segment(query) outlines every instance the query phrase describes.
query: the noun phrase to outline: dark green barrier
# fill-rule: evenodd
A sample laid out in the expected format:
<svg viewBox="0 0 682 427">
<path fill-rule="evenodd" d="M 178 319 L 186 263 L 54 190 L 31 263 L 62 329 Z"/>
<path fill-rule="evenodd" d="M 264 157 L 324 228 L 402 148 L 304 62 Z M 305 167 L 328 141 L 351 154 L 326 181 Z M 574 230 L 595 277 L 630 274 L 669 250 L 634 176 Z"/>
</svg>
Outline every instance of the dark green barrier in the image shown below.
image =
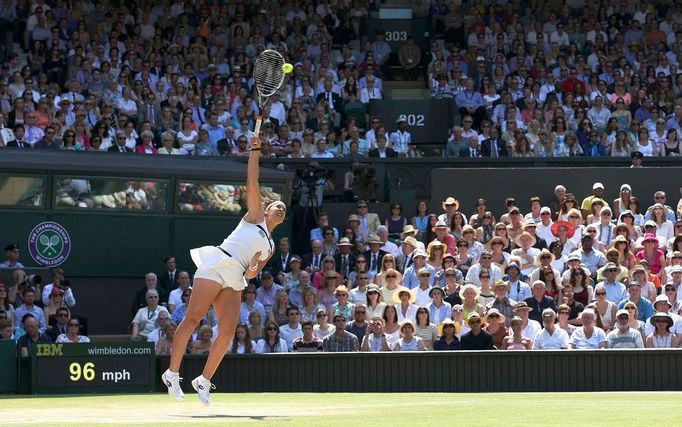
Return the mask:
<svg viewBox="0 0 682 427">
<path fill-rule="evenodd" d="M 551 351 L 509 352 L 505 351 L 474 352 L 470 351 L 406 353 L 347 353 L 248 355 L 227 355 L 213 380 L 219 392 L 482 392 L 609 391 L 682 390 L 682 349 L 662 350 L 647 350 Z M 204 357 L 188 357 L 183 363 L 180 376 L 184 378 L 185 391 L 191 390 L 190 381 L 201 373 L 205 362 Z M 168 367 L 168 358 L 158 358 L 157 377 Z M 157 392 L 166 390 L 157 378 Z"/>
<path fill-rule="evenodd" d="M 154 366 L 155 360 L 153 343 L 138 343 L 56 344 L 37 344 L 31 355 L 31 381 L 33 393 L 126 393 L 149 392 L 154 390 Z"/>
<path fill-rule="evenodd" d="M 0 367 L 0 393 L 13 393 L 17 392 L 17 350 L 16 343 L 12 340 L 0 340 Z"/>
</svg>

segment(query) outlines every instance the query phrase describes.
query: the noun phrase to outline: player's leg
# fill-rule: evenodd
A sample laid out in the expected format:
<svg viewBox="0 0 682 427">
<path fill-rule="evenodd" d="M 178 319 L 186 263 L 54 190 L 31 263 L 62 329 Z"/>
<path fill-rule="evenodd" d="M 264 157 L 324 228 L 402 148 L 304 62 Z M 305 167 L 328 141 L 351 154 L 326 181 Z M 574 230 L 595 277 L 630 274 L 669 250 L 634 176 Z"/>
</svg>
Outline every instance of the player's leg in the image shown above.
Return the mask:
<svg viewBox="0 0 682 427">
<path fill-rule="evenodd" d="M 185 317 L 178 327 L 174 337 L 169 369 L 162 376 L 163 383 L 167 385 L 169 394 L 177 400 L 182 400 L 184 395 L 179 384 L 179 370 L 182 359 L 186 351 L 187 344 L 191 335 L 208 311 L 210 306 L 222 290 L 222 286 L 218 282 L 203 278 L 195 278 L 193 285 L 193 290 L 186 313 Z"/>
<path fill-rule="evenodd" d="M 240 313 L 241 293 L 229 287 L 222 290 L 218 295 L 213 303 L 214 309 L 216 313 L 218 321 L 218 334 L 211 347 L 202 375 L 193 380 L 192 384 L 199 395 L 199 399 L 206 405 L 210 405 L 210 397 L 209 395 L 212 385 L 210 381 L 219 366 L 234 335 Z"/>
</svg>

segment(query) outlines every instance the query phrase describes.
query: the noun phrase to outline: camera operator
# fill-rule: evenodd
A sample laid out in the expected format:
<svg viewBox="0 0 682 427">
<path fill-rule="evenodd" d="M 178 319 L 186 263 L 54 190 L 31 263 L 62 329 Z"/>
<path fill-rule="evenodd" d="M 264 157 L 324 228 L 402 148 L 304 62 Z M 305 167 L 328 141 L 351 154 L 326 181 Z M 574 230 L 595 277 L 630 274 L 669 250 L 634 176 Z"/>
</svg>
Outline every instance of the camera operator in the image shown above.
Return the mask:
<svg viewBox="0 0 682 427">
<path fill-rule="evenodd" d="M 52 283 L 45 285 L 42 292 L 42 301 L 44 305 L 49 305 L 49 298 L 53 288 L 56 287 L 64 291 L 64 302 L 69 309 L 76 305 L 76 301 L 72 291 L 70 281 L 65 278 L 64 269 L 55 269 L 51 274 Z"/>
<path fill-rule="evenodd" d="M 327 169 L 323 168 L 316 162 L 311 162 L 306 168 L 297 170 L 297 182 L 294 188 L 300 192 L 299 205 L 304 208 L 311 207 L 318 209 L 322 206 L 324 193 L 325 190 L 334 191 L 334 184 L 329 180 L 329 173 Z"/>
<path fill-rule="evenodd" d="M 23 304 L 23 297 L 22 297 L 24 289 L 28 288 L 32 288 L 40 295 L 42 279 L 40 275 L 35 274 L 27 276 L 24 270 L 19 269 L 13 271 L 13 282 L 9 289 L 8 298 L 10 302 L 16 306 Z"/>
</svg>

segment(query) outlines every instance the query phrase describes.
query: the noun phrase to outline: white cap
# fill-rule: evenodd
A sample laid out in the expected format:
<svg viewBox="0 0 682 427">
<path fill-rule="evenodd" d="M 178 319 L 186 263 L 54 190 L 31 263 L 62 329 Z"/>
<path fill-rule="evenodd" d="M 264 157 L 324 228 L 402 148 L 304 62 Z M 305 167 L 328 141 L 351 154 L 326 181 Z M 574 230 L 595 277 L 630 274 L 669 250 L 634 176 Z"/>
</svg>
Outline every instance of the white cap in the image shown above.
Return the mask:
<svg viewBox="0 0 682 427">
<path fill-rule="evenodd" d="M 550 208 L 547 206 L 543 206 L 540 211 L 541 214 L 546 212 L 551 214 L 551 208 Z"/>
<path fill-rule="evenodd" d="M 593 185 L 592 189 L 594 190 L 595 189 L 599 188 L 604 189 L 604 185 L 600 182 L 595 182 Z"/>
</svg>

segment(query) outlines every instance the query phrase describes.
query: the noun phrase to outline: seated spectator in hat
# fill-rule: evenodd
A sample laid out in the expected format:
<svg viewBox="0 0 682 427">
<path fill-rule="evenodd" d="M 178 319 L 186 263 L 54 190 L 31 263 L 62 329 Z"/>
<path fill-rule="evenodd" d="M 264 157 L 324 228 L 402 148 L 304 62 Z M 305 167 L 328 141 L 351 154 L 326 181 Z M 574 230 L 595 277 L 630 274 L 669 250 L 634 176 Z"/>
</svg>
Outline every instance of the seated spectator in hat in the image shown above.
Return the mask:
<svg viewBox="0 0 682 427">
<path fill-rule="evenodd" d="M 491 308 L 486 315 L 483 320 L 486 325 L 483 329 L 487 332 L 492 335 L 494 344 L 497 349 L 501 348 L 504 340 L 508 335 L 509 330 L 504 324 L 511 321 L 502 314 L 495 308 Z"/>
<path fill-rule="evenodd" d="M 335 264 L 337 272 L 341 274 L 343 279 L 348 279 L 350 275 L 354 270 L 356 256 L 351 251 L 353 247 L 353 244 L 348 237 L 342 237 L 337 245 L 338 251 L 335 255 Z"/>
<path fill-rule="evenodd" d="M 366 320 L 367 311 L 364 305 L 356 305 L 354 308 L 354 318 L 346 323 L 345 327 L 346 331 L 353 333 L 358 338 L 358 342 L 361 342 L 364 336 L 367 334 L 368 324 Z"/>
<path fill-rule="evenodd" d="M 429 285 L 432 286 L 435 280 L 435 274 L 436 272 L 433 266 L 427 264 L 427 253 L 421 250 L 415 250 L 412 255 L 413 264 L 406 269 L 402 278 L 402 285 L 409 289 L 413 289 L 419 286 L 418 272 L 424 267 L 429 273 Z"/>
<path fill-rule="evenodd" d="M 520 318 L 521 320 L 522 335 L 527 338 L 531 340 L 531 344 L 537 334 L 542 328 L 540 322 L 529 318 L 530 313 L 533 309 L 524 301 L 520 302 L 517 302 L 512 311 L 515 316 Z M 510 330 L 510 337 L 512 332 Z"/>
<path fill-rule="evenodd" d="M 438 242 L 444 245 L 443 248 L 443 252 L 441 256 L 444 256 L 445 254 L 456 255 L 456 247 L 457 241 L 454 236 L 450 233 L 449 222 L 443 219 L 439 219 L 436 223 L 432 230 L 435 234 L 435 238 L 432 242 L 428 242 L 430 248 L 431 243 Z M 445 205 L 446 209 L 446 213 L 442 215 L 447 215 L 451 205 Z M 431 253 L 429 248 L 429 254 Z"/>
<path fill-rule="evenodd" d="M 659 244 L 659 241 L 654 234 L 647 232 L 640 243 L 644 247 L 634 255 L 640 260 L 645 260 L 648 262 L 651 273 L 658 276 L 659 278 L 664 279 L 665 269 L 664 271 L 665 261 L 663 252 L 658 248 Z"/>
<path fill-rule="evenodd" d="M 172 351 L 173 340 L 178 326 L 174 321 L 170 321 L 164 325 L 162 331 L 163 335 L 161 336 L 156 344 L 155 349 L 155 355 L 170 355 Z"/>
<path fill-rule="evenodd" d="M 451 319 L 460 326 L 457 336 L 461 339 L 462 335 L 470 331 L 470 327 L 466 324 L 466 320 L 464 317 L 464 310 L 462 304 L 456 304 L 452 306 Z"/>
<path fill-rule="evenodd" d="M 682 335 L 678 333 L 673 333 L 671 329 L 672 329 L 675 322 L 671 314 L 667 310 L 654 314 L 647 322 L 647 328 L 652 330 L 646 338 L 645 343 L 646 348 L 677 348 L 682 342 Z"/>
<path fill-rule="evenodd" d="M 19 263 L 19 258 L 20 252 L 18 243 L 11 243 L 5 247 L 5 250 L 7 259 L 0 264 L 0 268 L 24 268 L 24 266 L 20 261 Z"/>
<path fill-rule="evenodd" d="M 289 306 L 286 311 L 288 322 L 280 326 L 280 336 L 286 341 L 289 351 L 291 351 L 294 339 L 302 336 L 302 332 L 300 322 L 300 311 L 297 307 Z"/>
<path fill-rule="evenodd" d="M 171 318 L 176 324 L 180 324 L 183 319 L 184 319 L 186 315 L 187 309 L 192 292 L 192 288 L 188 288 L 183 291 L 181 298 L 182 298 L 182 302 L 175 310 L 171 316 Z"/>
<path fill-rule="evenodd" d="M 616 320 L 616 327 L 606 335 L 606 347 L 609 348 L 625 349 L 634 348 L 644 348 L 644 345 L 641 333 L 637 330 L 630 327 L 629 322 L 629 311 L 621 309 L 617 311 Z"/>
<path fill-rule="evenodd" d="M 45 332 L 53 341 L 56 341 L 59 336 L 68 332 L 68 324 L 71 319 L 71 315 L 69 309 L 65 307 L 61 307 L 57 309 L 55 314 L 53 318 L 52 326 L 48 328 Z"/>
<path fill-rule="evenodd" d="M 370 320 L 368 331 L 363 338 L 360 348 L 360 351 L 367 352 L 374 352 L 391 351 L 391 347 L 389 345 L 383 329 L 383 320 L 379 317 L 375 317 Z"/>
<path fill-rule="evenodd" d="M 457 335 L 459 331 L 460 325 L 451 319 L 447 318 L 438 326 L 439 338 L 434 344 L 434 351 L 452 351 L 460 349 L 460 341 Z"/>
<path fill-rule="evenodd" d="M 422 268 L 419 272 L 418 276 L 419 284 L 415 289 L 411 290 L 415 297 L 415 304 L 420 307 L 424 307 L 432 302 L 430 295 L 431 286 L 429 284 L 431 275 L 426 268 Z"/>
<path fill-rule="evenodd" d="M 511 319 L 510 324 L 511 325 L 509 335 L 503 339 L 502 345 L 499 349 L 508 350 L 531 350 L 533 343 L 532 345 L 532 340 L 522 335 L 522 319 L 516 316 Z"/>
<path fill-rule="evenodd" d="M 444 319 L 449 318 L 452 309 L 451 304 L 445 301 L 445 291 L 439 287 L 432 287 L 429 292 L 429 297 L 431 298 L 431 302 L 425 306 L 425 307 L 429 314 L 429 318 L 431 322 L 437 325 L 441 323 Z"/>
<path fill-rule="evenodd" d="M 461 234 L 461 238 L 457 243 L 464 241 L 468 244 L 466 251 L 466 253 L 470 255 L 473 261 L 478 261 L 481 255 L 485 250 L 485 246 L 480 242 L 475 239 L 475 229 L 470 225 L 465 225 L 462 229 Z M 460 256 L 458 264 L 461 265 L 464 263 L 464 259 Z"/>
<path fill-rule="evenodd" d="M 255 353 L 287 353 L 289 350 L 286 341 L 280 337 L 280 327 L 276 322 L 269 320 L 265 326 L 265 336 L 261 340 L 257 342 Z"/>
<path fill-rule="evenodd" d="M 513 299 L 509 298 L 508 293 L 509 285 L 505 282 L 501 280 L 497 280 L 493 286 L 494 299 L 486 304 L 484 310 L 487 314 L 493 309 L 502 314 L 502 319 L 504 322 L 504 326 L 508 326 L 512 313 L 513 308 L 516 303 Z"/>
<path fill-rule="evenodd" d="M 553 266 L 556 255 L 547 249 L 542 249 L 536 258 L 536 262 L 537 268 L 534 269 L 529 278 L 529 283 L 533 283 L 537 280 L 544 280 L 546 279 L 539 276 L 545 276 L 542 271 L 548 271 L 545 269 L 550 269 L 554 278 L 557 282 L 561 281 L 561 272 Z M 551 297 L 556 299 L 557 294 L 555 292 Z M 548 288 L 548 293 L 553 293 L 549 290 Z M 563 264 L 561 267 L 563 272 Z"/>
<path fill-rule="evenodd" d="M 611 248 L 606 251 L 606 256 L 607 264 L 614 263 L 618 268 L 618 273 L 616 277 L 616 281 L 627 284 L 629 277 L 629 272 L 628 268 L 619 264 L 619 260 L 620 254 L 617 249 Z M 604 267 L 597 270 L 597 274 L 596 281 L 599 282 L 604 280 Z"/>
<path fill-rule="evenodd" d="M 468 317 L 466 321 L 466 326 L 471 329 L 462 335 L 460 341 L 460 350 L 495 350 L 492 335 L 481 328 L 484 327 L 481 316 L 476 312 L 472 312 Z"/>
<path fill-rule="evenodd" d="M 490 281 L 493 283 L 498 280 L 502 279 L 502 272 L 498 266 L 492 264 L 492 252 L 485 250 L 480 256 L 479 263 L 472 265 L 467 272 L 464 282 L 471 283 L 479 289 L 481 286 L 480 274 L 483 269 L 489 270 L 490 275 Z"/>
<path fill-rule="evenodd" d="M 442 263 L 444 255 L 446 254 L 445 249 L 445 245 L 439 241 L 435 240 L 428 244 L 427 249 L 428 258 L 427 259 L 427 264 L 431 266 L 435 269 L 435 274 L 439 272 L 442 268 Z M 453 255 L 447 254 L 451 256 Z"/>
<path fill-rule="evenodd" d="M 604 331 L 595 325 L 596 315 L 593 309 L 587 307 L 581 314 L 582 325 L 574 330 L 570 337 L 569 344 L 571 349 L 597 349 L 606 348 L 606 335 Z"/>
<path fill-rule="evenodd" d="M 463 318 L 468 318 L 469 314 L 475 312 L 482 316 L 483 312 L 483 306 L 479 303 L 480 291 L 476 286 L 470 283 L 466 283 L 460 290 L 459 295 L 462 301 L 462 306 L 464 310 Z"/>
<path fill-rule="evenodd" d="M 518 301 L 522 301 L 533 296 L 530 287 L 523 279 L 521 275 L 521 270 L 518 263 L 513 260 L 512 259 L 506 269 L 507 281 L 509 288 L 508 296 L 511 300 Z"/>
<path fill-rule="evenodd" d="M 632 277 L 628 282 L 636 282 L 640 284 L 641 288 L 641 297 L 647 299 L 653 304 L 656 299 L 657 293 L 658 295 L 658 290 L 654 284 L 648 280 L 648 275 L 645 268 L 641 265 L 637 265 L 631 270 Z M 626 284 L 629 286 L 630 283 Z"/>
<path fill-rule="evenodd" d="M 365 294 L 366 300 L 364 305 L 365 305 L 367 313 L 366 314 L 367 317 L 372 318 L 378 317 L 381 318 L 385 309 L 387 305 L 385 302 L 381 301 L 381 296 L 380 291 L 378 286 L 374 284 L 368 286 Z M 359 275 L 359 280 L 366 281 L 366 276 Z"/>
<path fill-rule="evenodd" d="M 146 340 L 151 332 L 154 330 L 156 321 L 160 313 L 166 313 L 170 318 L 170 315 L 165 307 L 159 306 L 159 292 L 155 289 L 149 289 L 146 294 L 146 299 L 147 305 L 139 309 L 138 310 L 132 322 L 132 331 L 131 338 L 134 340 Z"/>
<path fill-rule="evenodd" d="M 624 308 L 625 304 L 630 302 L 636 305 L 638 314 L 637 319 L 640 321 L 645 321 L 654 314 L 653 304 L 649 300 L 642 297 L 641 292 L 641 284 L 636 281 L 631 281 L 628 286 L 627 289 L 628 296 L 620 301 L 617 307 L 619 310 Z"/>
<path fill-rule="evenodd" d="M 325 281 L 329 278 L 336 277 L 340 284 L 340 279 L 341 279 L 336 271 L 336 267 L 334 257 L 329 255 L 322 255 L 322 260 L 320 263 L 320 269 L 318 270 L 315 268 L 311 268 L 309 272 L 311 276 L 311 280 L 312 284 L 316 289 L 320 290 L 326 286 Z"/>
<path fill-rule="evenodd" d="M 408 319 L 414 322 L 416 319 L 416 312 L 419 307 L 415 304 L 416 298 L 414 293 L 404 287 L 400 287 L 394 294 L 394 298 L 393 300 L 397 314 L 397 319 L 398 323 L 402 323 L 403 320 Z"/>
<path fill-rule="evenodd" d="M 339 313 L 344 315 L 346 319 L 352 319 L 355 305 L 348 301 L 349 291 L 347 287 L 343 285 L 339 285 L 334 291 L 334 295 L 337 301 L 331 305 L 329 309 L 330 313 L 332 313 L 332 316 Z"/>
<path fill-rule="evenodd" d="M 278 275 L 279 281 L 286 291 L 290 292 L 290 291 L 298 286 L 299 282 L 299 277 L 302 272 L 305 272 L 309 282 L 309 273 L 305 270 L 301 269 L 302 262 L 300 258 L 294 255 L 290 258 L 289 263 L 289 271 L 285 272 L 281 269 Z"/>
<path fill-rule="evenodd" d="M 539 324 L 542 320 L 542 311 L 547 308 L 556 309 L 556 301 L 547 295 L 546 283 L 541 280 L 536 280 L 531 289 L 532 297 L 526 299 L 525 302 L 531 308 L 531 312 L 529 314 L 529 318 L 538 322 Z M 551 269 L 546 270 L 551 272 Z M 556 282 L 554 282 L 554 283 L 556 287 Z"/>
<path fill-rule="evenodd" d="M 665 269 L 665 276 L 664 283 L 671 283 L 673 280 L 673 273 L 682 273 L 682 251 L 677 250 L 668 252 L 669 265 Z M 680 240 L 682 243 L 682 236 Z"/>
<path fill-rule="evenodd" d="M 492 262 L 503 271 L 505 270 L 511 257 L 510 253 L 505 251 L 504 249 L 506 245 L 505 238 L 498 235 L 496 235 L 489 240 L 485 248 L 492 253 Z M 496 233 L 498 229 L 506 234 L 507 230 L 505 224 L 498 223 L 495 227 Z"/>
<path fill-rule="evenodd" d="M 400 323 L 400 337 L 393 346 L 393 351 L 421 351 L 425 350 L 423 339 L 416 335 L 416 329 L 413 321 L 406 319 Z"/>
<path fill-rule="evenodd" d="M 604 276 L 604 280 L 598 283 L 595 288 L 595 292 L 599 289 L 604 289 L 606 292 L 606 299 L 617 304 L 619 304 L 622 300 L 626 298 L 625 285 L 617 281 L 616 279 L 619 269 L 617 265 L 613 263 L 609 263 L 604 266 L 603 272 Z"/>
<path fill-rule="evenodd" d="M 540 254 L 540 250 L 533 247 L 536 242 L 536 237 L 526 231 L 525 231 L 515 237 L 514 241 L 518 248 L 512 250 L 512 256 L 518 257 L 521 262 L 520 266 L 522 274 L 530 275 L 536 267 L 536 257 Z"/>
<path fill-rule="evenodd" d="M 192 342 L 190 350 L 190 354 L 195 355 L 204 355 L 209 353 L 213 340 L 213 328 L 209 325 L 202 325 L 198 330 L 197 339 Z"/>
<path fill-rule="evenodd" d="M 313 322 L 307 320 L 302 322 L 301 326 L 303 335 L 295 339 L 292 348 L 294 352 L 319 352 L 323 351 L 322 340 L 314 334 L 314 326 Z"/>
<path fill-rule="evenodd" d="M 36 344 L 48 344 L 54 342 L 45 334 L 40 332 L 39 324 L 35 317 L 31 313 L 27 313 L 22 317 L 20 324 L 24 333 L 17 341 L 17 346 L 19 350 L 19 355 L 23 358 L 28 357 Z"/>
<path fill-rule="evenodd" d="M 449 279 L 459 284 L 463 284 L 464 281 L 464 277 L 461 271 L 457 269 L 457 261 L 455 257 L 446 253 L 442 261 L 440 270 L 436 272 L 433 286 L 436 287 L 445 288 L 447 285 Z M 446 271 L 448 271 L 452 274 L 450 276 L 446 276 Z"/>
<path fill-rule="evenodd" d="M 533 349 L 537 350 L 560 349 L 569 349 L 569 334 L 563 329 L 556 326 L 557 314 L 551 309 L 548 308 L 543 310 L 542 317 L 543 329 L 537 333 L 534 339 Z"/>
<path fill-rule="evenodd" d="M 335 315 L 334 316 L 334 324 L 336 328 L 334 332 L 326 336 L 323 340 L 323 350 L 326 352 L 354 352 L 359 350 L 359 343 L 357 337 L 344 329 L 347 319 L 344 314 L 340 313 Z"/>
<path fill-rule="evenodd" d="M 657 297 L 654 306 L 656 313 L 667 313 L 671 316 L 673 323 L 670 328 L 671 332 L 678 336 L 682 336 L 682 316 L 679 315 L 679 310 L 675 311 L 676 306 L 677 305 L 670 301 L 669 295 L 674 297 L 675 290 L 674 289 L 674 285 L 668 284 L 664 287 L 663 293 Z M 645 331 L 646 337 L 654 331 L 656 325 L 655 325 L 648 320 L 645 326 Z"/>
<path fill-rule="evenodd" d="M 18 305 L 14 311 L 14 324 L 18 332 L 23 323 L 23 318 L 29 313 L 38 324 L 40 331 L 44 331 L 47 325 L 43 310 L 36 306 L 34 303 L 36 295 L 33 288 L 28 287 L 23 290 L 22 296 L 24 304 Z"/>
<path fill-rule="evenodd" d="M 154 329 L 148 334 L 146 341 L 154 343 L 156 345 L 161 337 L 165 336 L 164 335 L 165 326 L 171 321 L 171 317 L 168 313 L 160 312 L 156 320 Z"/>
</svg>

